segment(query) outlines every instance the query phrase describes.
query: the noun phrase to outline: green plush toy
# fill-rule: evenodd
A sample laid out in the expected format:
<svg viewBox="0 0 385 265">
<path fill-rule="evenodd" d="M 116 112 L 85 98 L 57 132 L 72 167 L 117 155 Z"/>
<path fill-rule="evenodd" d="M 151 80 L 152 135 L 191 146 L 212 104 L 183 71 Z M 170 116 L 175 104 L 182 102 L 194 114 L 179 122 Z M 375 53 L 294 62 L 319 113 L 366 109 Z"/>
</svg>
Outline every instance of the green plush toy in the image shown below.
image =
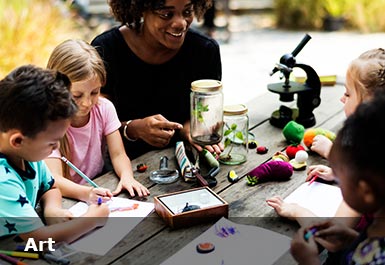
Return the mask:
<svg viewBox="0 0 385 265">
<path fill-rule="evenodd" d="M 285 138 L 289 144 L 296 145 L 300 144 L 303 138 L 305 131 L 305 130 L 304 126 L 294 121 L 291 121 L 287 123 L 282 132 Z"/>
</svg>

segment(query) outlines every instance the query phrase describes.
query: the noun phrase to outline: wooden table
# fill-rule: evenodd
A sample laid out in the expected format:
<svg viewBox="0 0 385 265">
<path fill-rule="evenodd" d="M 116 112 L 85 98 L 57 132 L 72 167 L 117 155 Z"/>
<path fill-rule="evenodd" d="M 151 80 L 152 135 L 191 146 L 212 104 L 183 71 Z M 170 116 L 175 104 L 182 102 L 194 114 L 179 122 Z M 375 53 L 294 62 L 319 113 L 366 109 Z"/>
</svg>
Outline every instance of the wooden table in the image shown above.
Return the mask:
<svg viewBox="0 0 385 265">
<path fill-rule="evenodd" d="M 251 224 L 262 227 L 290 236 L 299 228 L 296 223 L 278 217 L 272 208 L 265 203 L 265 199 L 274 195 L 280 195 L 285 197 L 303 183 L 306 177 L 306 171 L 295 171 L 290 180 L 282 182 L 268 182 L 259 184 L 255 186 L 247 186 L 244 178 L 233 184 L 227 180 L 227 173 L 232 169 L 236 171 L 238 175 L 242 176 L 257 166 L 269 160 L 275 152 L 284 150 L 287 145 L 281 129 L 271 126 L 268 120 L 272 112 L 282 105 L 277 94 L 267 93 L 254 99 L 248 103 L 251 133 L 253 133 L 258 144 L 268 147 L 268 154 L 258 155 L 255 150 L 249 150 L 248 159 L 244 164 L 237 166 L 229 166 L 221 165 L 220 173 L 216 176 L 218 183 L 213 189 L 222 198 L 229 203 L 229 219 L 238 223 Z M 150 217 L 146 218 L 140 223 L 113 248 L 103 257 L 89 254 L 81 253 L 79 264 L 160 264 L 210 227 L 214 223 L 208 223 L 187 228 L 173 230 L 166 226 L 162 219 L 158 217 L 156 213 L 152 213 Z M 132 161 L 133 167 L 140 163 L 146 163 L 149 167 L 145 173 L 135 172 L 135 177 L 149 189 L 151 193 L 147 200 L 153 203 L 153 197 L 171 192 L 193 188 L 196 184 L 186 183 L 180 179 L 175 183 L 164 185 L 158 185 L 151 182 L 148 177 L 151 171 L 158 169 L 160 156 L 167 155 L 169 159 L 169 167 L 177 168 L 173 147 L 162 151 L 152 151 Z M 338 100 L 343 94 L 345 90 L 341 84 L 331 87 L 323 87 L 321 91 L 321 105 L 314 110 L 317 122 L 315 126 L 335 131 L 341 126 L 344 119 L 343 104 Z M 109 173 L 95 180 L 97 184 L 113 189 L 117 183 L 117 179 L 113 173 Z M 309 154 L 308 164 L 328 163 L 327 161 L 314 154 Z M 285 254 L 276 264 L 296 264 L 289 254 Z M 10 240 L 2 240 L 1 245 L 8 244 L 5 249 L 9 249 Z M 44 264 L 42 260 L 32 262 L 28 259 L 28 264 Z M 75 202 L 64 200 L 65 204 L 69 206 Z M 296 102 L 286 105 L 294 107 Z M 119 196 L 127 196 L 126 192 Z"/>
</svg>

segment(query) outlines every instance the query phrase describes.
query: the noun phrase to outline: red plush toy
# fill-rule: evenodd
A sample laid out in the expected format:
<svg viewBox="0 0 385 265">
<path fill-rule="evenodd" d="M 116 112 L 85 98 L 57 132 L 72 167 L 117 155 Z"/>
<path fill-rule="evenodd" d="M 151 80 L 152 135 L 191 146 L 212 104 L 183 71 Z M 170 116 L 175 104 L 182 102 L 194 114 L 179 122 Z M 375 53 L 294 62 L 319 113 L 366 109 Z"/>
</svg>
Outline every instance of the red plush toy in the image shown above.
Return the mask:
<svg viewBox="0 0 385 265">
<path fill-rule="evenodd" d="M 301 150 L 305 150 L 305 148 L 301 145 L 291 145 L 286 148 L 286 152 L 287 156 L 291 159 L 294 159 L 297 152 Z"/>
</svg>

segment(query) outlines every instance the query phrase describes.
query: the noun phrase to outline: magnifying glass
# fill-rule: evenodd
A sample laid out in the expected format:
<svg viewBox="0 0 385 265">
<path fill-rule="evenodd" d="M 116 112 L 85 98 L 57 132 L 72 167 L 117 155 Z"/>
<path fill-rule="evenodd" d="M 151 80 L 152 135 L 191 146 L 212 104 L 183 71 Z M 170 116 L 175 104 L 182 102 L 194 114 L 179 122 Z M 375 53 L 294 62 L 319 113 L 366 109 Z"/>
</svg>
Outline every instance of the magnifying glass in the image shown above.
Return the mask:
<svg viewBox="0 0 385 265">
<path fill-rule="evenodd" d="M 152 171 L 150 174 L 150 179 L 154 182 L 158 184 L 166 184 L 175 182 L 178 178 L 179 176 L 179 172 L 175 169 L 169 169 L 168 166 L 168 160 L 167 156 L 162 156 L 160 160 L 160 165 L 159 170 Z"/>
</svg>

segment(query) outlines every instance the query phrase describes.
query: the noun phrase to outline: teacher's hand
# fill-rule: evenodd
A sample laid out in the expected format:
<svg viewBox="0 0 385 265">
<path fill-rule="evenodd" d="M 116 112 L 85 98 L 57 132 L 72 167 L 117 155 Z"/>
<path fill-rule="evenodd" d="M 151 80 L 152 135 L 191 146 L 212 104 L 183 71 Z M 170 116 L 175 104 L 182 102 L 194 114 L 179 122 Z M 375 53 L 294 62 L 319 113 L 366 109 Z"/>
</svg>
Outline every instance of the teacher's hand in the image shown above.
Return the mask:
<svg viewBox="0 0 385 265">
<path fill-rule="evenodd" d="M 149 144 L 156 147 L 162 148 L 168 145 L 175 132 L 175 130 L 184 128 L 181 124 L 174 122 L 169 121 L 161 115 L 157 113 L 157 115 L 150 116 L 140 120 L 134 120 L 131 124 L 135 125 L 135 130 L 138 137 Z"/>
<path fill-rule="evenodd" d="M 190 132 L 190 121 L 188 121 L 184 124 L 183 131 L 182 129 L 180 133 L 182 134 L 181 136 L 185 139 L 199 152 L 200 152 L 204 149 L 205 149 L 211 153 L 217 158 L 217 157 L 224 149 L 224 145 L 221 143 L 211 145 L 207 145 L 203 147 L 193 142 Z"/>
</svg>

